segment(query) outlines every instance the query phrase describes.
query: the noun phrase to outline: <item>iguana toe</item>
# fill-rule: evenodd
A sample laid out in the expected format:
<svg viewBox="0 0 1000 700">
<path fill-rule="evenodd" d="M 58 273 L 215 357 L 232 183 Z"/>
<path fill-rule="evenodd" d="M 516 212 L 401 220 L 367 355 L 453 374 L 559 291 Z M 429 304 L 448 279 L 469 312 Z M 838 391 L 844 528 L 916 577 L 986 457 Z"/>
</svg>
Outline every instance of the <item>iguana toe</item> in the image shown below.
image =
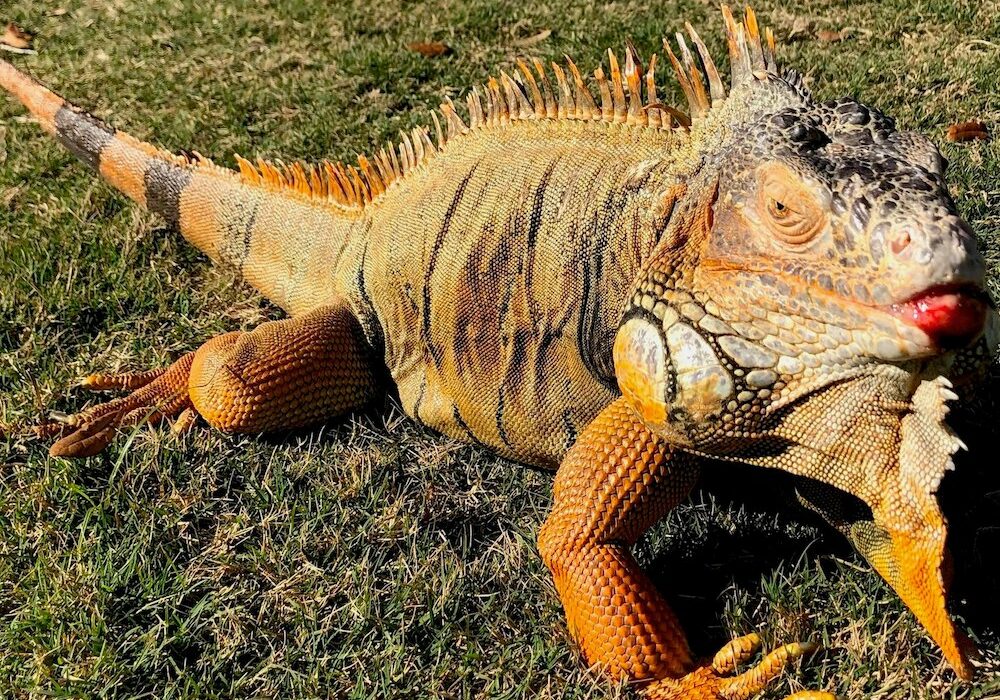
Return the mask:
<svg viewBox="0 0 1000 700">
<path fill-rule="evenodd" d="M 723 647 L 714 657 L 711 664 L 707 664 L 678 679 L 660 679 L 643 687 L 643 695 L 653 700 L 747 700 L 763 690 L 766 685 L 779 676 L 790 663 L 796 659 L 819 649 L 817 644 L 810 642 L 797 642 L 780 646 L 769 653 L 758 663 L 747 671 L 732 676 L 739 665 L 745 662 L 759 649 L 761 642 L 758 635 L 751 634 L 735 639 Z M 802 691 L 790 696 L 785 700 L 837 700 L 835 695 L 823 691 Z"/>
<path fill-rule="evenodd" d="M 191 431 L 197 423 L 199 415 L 193 407 L 187 407 L 178 415 L 176 419 L 171 425 L 171 432 L 176 435 L 184 435 Z"/>
<path fill-rule="evenodd" d="M 97 391 L 104 390 L 121 390 L 134 391 L 149 384 L 167 372 L 168 368 L 164 367 L 140 372 L 132 372 L 113 374 L 90 374 L 79 381 L 78 386 L 85 389 Z"/>
<path fill-rule="evenodd" d="M 70 427 L 73 431 L 56 441 L 49 449 L 49 454 L 55 457 L 78 458 L 92 456 L 102 451 L 114 437 L 122 415 L 118 412 L 107 412 L 91 420 L 85 420 Z"/>
<path fill-rule="evenodd" d="M 735 672 L 738 667 L 752 657 L 759 649 L 762 643 L 758 634 L 751 633 L 734 639 L 719 650 L 713 658 L 712 667 L 715 672 L 720 675 L 727 675 Z"/>
<path fill-rule="evenodd" d="M 79 382 L 78 386 L 92 390 L 117 389 L 131 391 L 129 395 L 93 406 L 73 415 L 52 413 L 50 422 L 36 428 L 36 434 L 42 438 L 63 435 L 49 449 L 50 456 L 77 458 L 92 456 L 102 451 L 113 439 L 119 428 L 181 416 L 186 424 L 193 421 L 185 414 L 191 407 L 187 384 L 194 353 L 189 353 L 169 367 L 142 372 L 107 375 L 101 374 L 90 375 Z"/>
<path fill-rule="evenodd" d="M 792 661 L 805 655 L 819 650 L 819 645 L 812 642 L 796 642 L 783 645 L 771 651 L 757 664 L 747 671 L 734 676 L 720 679 L 719 684 L 719 696 L 728 700 L 744 700 L 757 694 L 770 682 L 779 676 Z"/>
</svg>

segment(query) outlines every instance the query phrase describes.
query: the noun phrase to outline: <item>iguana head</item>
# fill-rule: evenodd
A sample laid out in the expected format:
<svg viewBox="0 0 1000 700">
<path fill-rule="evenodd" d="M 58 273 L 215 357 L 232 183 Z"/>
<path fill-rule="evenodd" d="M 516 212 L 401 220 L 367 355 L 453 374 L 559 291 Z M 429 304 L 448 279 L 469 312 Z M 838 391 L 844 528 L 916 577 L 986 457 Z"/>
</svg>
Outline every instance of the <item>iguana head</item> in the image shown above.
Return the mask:
<svg viewBox="0 0 1000 700">
<path fill-rule="evenodd" d="M 979 341 L 991 311 L 985 290 L 985 263 L 945 187 L 945 160 L 927 137 L 896 129 L 893 119 L 853 99 L 815 102 L 795 72 L 778 70 L 769 33 L 762 34 L 751 10 L 739 24 L 724 7 L 733 76 L 731 92 L 725 94 L 704 45 L 689 26 L 711 88 L 710 105 L 698 67 L 680 38 L 681 60 L 671 57 L 693 114 L 690 136 L 699 160 L 673 207 L 670 226 L 652 259 L 615 340 L 615 365 L 620 388 L 648 425 L 676 444 L 710 455 L 784 469 L 838 488 L 866 502 L 869 511 L 849 523 L 829 506 L 833 498 L 812 500 L 813 507 L 837 525 L 905 600 L 963 678 L 971 675 L 966 650 L 946 611 L 945 523 L 934 494 L 958 444 L 942 422 L 951 390 L 936 381 L 954 351 Z"/>
<path fill-rule="evenodd" d="M 739 127 L 725 151 L 717 155 L 719 178 L 712 230 L 700 258 L 698 283 L 706 289 L 738 289 L 735 298 L 802 323 L 809 319 L 848 331 L 851 340 L 824 357 L 824 368 L 854 366 L 866 360 L 896 363 L 938 355 L 943 351 L 966 346 L 983 332 L 988 306 L 984 290 L 985 266 L 969 227 L 958 214 L 944 181 L 945 160 L 926 136 L 896 129 L 893 119 L 850 98 L 816 103 L 800 88 L 774 77 L 766 92 L 786 91 L 791 103 Z"/>
<path fill-rule="evenodd" d="M 733 74 L 730 94 L 698 106 L 697 73 L 691 62 L 679 73 L 695 115 L 691 136 L 705 154 L 701 174 L 717 183 L 709 232 L 699 247 L 694 285 L 706 294 L 763 309 L 777 317 L 830 325 L 848 333 L 850 339 L 823 358 L 822 368 L 831 369 L 868 361 L 897 363 L 941 354 L 945 350 L 967 346 L 982 333 L 988 308 L 984 287 L 985 265 L 969 227 L 960 217 L 945 184 L 946 161 L 934 144 L 920 133 L 898 130 L 894 120 L 876 109 L 849 98 L 821 102 L 814 100 L 796 71 L 779 69 L 750 9 L 742 25 L 724 8 Z M 704 60 L 710 79 L 715 70 Z"/>
</svg>

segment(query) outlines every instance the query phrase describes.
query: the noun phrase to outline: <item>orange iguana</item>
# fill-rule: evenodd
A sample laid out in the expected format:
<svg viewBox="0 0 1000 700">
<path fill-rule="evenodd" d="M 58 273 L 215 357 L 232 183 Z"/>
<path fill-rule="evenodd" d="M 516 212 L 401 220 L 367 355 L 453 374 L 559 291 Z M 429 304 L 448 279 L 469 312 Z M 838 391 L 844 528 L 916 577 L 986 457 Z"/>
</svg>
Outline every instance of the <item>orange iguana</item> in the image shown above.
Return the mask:
<svg viewBox="0 0 1000 700">
<path fill-rule="evenodd" d="M 945 525 L 934 494 L 961 441 L 944 424 L 953 381 L 969 383 L 989 365 L 1000 335 L 997 313 L 984 291 L 985 264 L 944 183 L 945 162 L 929 139 L 895 129 L 892 119 L 851 99 L 815 102 L 796 72 L 777 68 L 773 37 L 748 9 L 742 23 L 723 7 L 732 73 L 728 92 L 703 42 L 690 26 L 666 52 L 689 103 L 686 114 L 657 99 L 654 56 L 645 70 L 630 45 L 621 64 L 611 52 L 589 85 L 576 66 L 523 61 L 469 93 L 465 121 L 451 102 L 443 104 L 431 131 L 419 129 L 354 166 L 251 163 L 238 157 L 239 172 L 143 144 L 70 105 L 3 61 L 0 80 L 62 144 L 126 195 L 157 213 L 212 259 L 232 266 L 290 318 L 214 338 L 163 370 L 85 378 L 89 389 L 125 389 L 131 394 L 40 426 L 55 456 L 81 457 L 102 451 L 121 427 L 169 417 L 188 427 L 198 416 L 220 430 L 255 433 L 316 424 L 361 406 L 380 391 L 378 377 L 391 376 L 407 414 L 428 426 L 521 462 L 557 468 L 553 507 L 538 542 L 585 658 L 657 698 L 747 698 L 812 645 L 786 644 L 740 675 L 731 672 L 760 646 L 754 635 L 733 641 L 708 663 L 694 660 L 676 618 L 629 552 L 637 538 L 689 493 L 705 456 L 784 470 L 805 478 L 798 497 L 844 533 L 899 593 L 963 679 L 972 676 L 971 648 L 947 615 Z"/>
</svg>

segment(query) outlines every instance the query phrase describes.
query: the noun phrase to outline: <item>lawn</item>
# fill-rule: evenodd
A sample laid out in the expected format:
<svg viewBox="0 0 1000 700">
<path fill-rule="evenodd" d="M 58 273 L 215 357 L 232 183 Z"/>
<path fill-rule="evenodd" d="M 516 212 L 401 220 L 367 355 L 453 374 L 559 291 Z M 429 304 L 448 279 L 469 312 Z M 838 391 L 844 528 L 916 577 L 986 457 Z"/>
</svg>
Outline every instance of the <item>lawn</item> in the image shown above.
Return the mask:
<svg viewBox="0 0 1000 700">
<path fill-rule="evenodd" d="M 606 698 L 628 696 L 582 668 L 534 542 L 550 500 L 551 475 L 510 463 L 418 427 L 390 399 L 325 430 L 266 438 L 226 436 L 203 430 L 181 438 L 147 427 L 119 439 L 104 455 L 84 461 L 50 459 L 44 446 L 12 430 L 0 439 L 0 697 L 171 698 L 282 697 Z M 427 111 L 526 52 L 553 59 L 569 52 L 581 66 L 596 66 L 604 48 L 631 40 L 646 54 L 690 18 L 718 54 L 723 42 L 714 2 L 577 2 L 270 0 L 34 0 L 0 4 L 0 17 L 36 34 L 37 54 L 12 59 L 74 101 L 133 134 L 173 149 L 197 150 L 231 167 L 233 152 L 293 159 L 351 158 L 415 123 L 425 124 Z M 641 543 L 639 554 L 679 613 L 698 654 L 710 654 L 733 634 L 761 629 L 768 642 L 818 638 L 828 649 L 774 685 L 769 699 L 803 687 L 831 689 L 850 698 L 1000 698 L 1000 579 L 994 568 L 1000 541 L 1000 478 L 995 467 L 1000 402 L 989 401 L 965 436 L 971 449 L 944 484 L 956 569 L 954 609 L 984 651 L 984 666 L 976 685 L 958 684 L 927 637 L 892 592 L 842 540 L 781 499 L 789 480 L 730 465 L 710 469 L 700 490 Z M 214 335 L 280 317 L 280 312 L 82 168 L 7 99 L 0 102 L 0 426 L 39 420 L 48 409 L 73 410 L 94 399 L 70 387 L 89 371 L 162 365 Z M 947 125 L 977 116 L 1000 131 L 1000 2 L 931 0 L 768 2 L 756 9 L 776 31 L 783 61 L 801 69 L 820 98 L 854 95 L 931 136 L 945 150 L 955 200 L 988 250 L 994 293 L 1000 270 L 1000 140 L 952 145 L 943 139 Z M 413 41 L 444 41 L 452 52 L 432 59 L 405 48 Z M 676 104 L 680 90 L 660 79 Z"/>
</svg>

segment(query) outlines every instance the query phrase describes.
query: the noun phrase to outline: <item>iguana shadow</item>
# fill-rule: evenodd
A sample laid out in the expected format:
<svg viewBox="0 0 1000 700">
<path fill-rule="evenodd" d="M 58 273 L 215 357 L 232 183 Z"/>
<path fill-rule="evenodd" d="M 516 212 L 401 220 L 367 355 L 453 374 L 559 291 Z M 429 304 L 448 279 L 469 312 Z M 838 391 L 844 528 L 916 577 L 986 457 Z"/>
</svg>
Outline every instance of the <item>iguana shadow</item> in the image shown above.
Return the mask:
<svg viewBox="0 0 1000 700">
<path fill-rule="evenodd" d="M 814 514 L 797 503 L 794 492 L 797 477 L 779 472 L 740 465 L 715 463 L 707 467 L 690 506 L 679 512 L 671 526 L 680 526 L 683 535 L 665 537 L 647 571 L 674 607 L 696 653 L 710 654 L 729 638 L 722 624 L 730 589 L 759 590 L 762 578 L 793 565 L 804 556 L 831 576 L 837 576 L 835 558 L 848 560 L 870 569 L 844 538 Z M 968 426 L 959 432 L 970 449 L 955 456 L 956 470 L 947 474 L 940 490 L 940 503 L 949 523 L 948 545 L 953 557 L 954 571 L 950 607 L 976 639 L 1000 635 L 1000 568 L 995 565 L 1000 546 L 1000 461 L 990 449 L 1000 438 L 995 426 Z"/>
<path fill-rule="evenodd" d="M 798 503 L 795 494 L 796 477 L 778 471 L 722 462 L 708 465 L 691 501 L 670 515 L 657 546 L 640 545 L 648 573 L 675 609 L 696 653 L 710 654 L 729 638 L 722 623 L 730 589 L 759 590 L 761 578 L 789 568 L 804 556 L 831 576 L 837 576 L 837 557 L 868 567 L 843 536 Z M 1000 462 L 990 448 L 1000 442 L 999 421 L 978 422 L 955 426 L 969 449 L 956 455 L 956 470 L 947 474 L 940 491 L 942 508 L 949 521 L 949 547 L 955 560 L 951 607 L 976 637 L 1000 634 L 1000 569 L 994 565 L 1000 546 Z M 504 525 L 500 516 L 446 510 L 429 518 L 424 524 L 465 541 L 461 549 L 470 557 L 490 543 Z M 375 431 L 389 413 L 402 411 L 391 391 L 384 401 L 377 401 L 352 415 Z M 1000 402 L 989 398 L 986 406 L 976 406 L 975 416 L 1000 416 Z M 285 443 L 311 431 L 297 431 L 262 437 L 269 442 Z M 335 423 L 321 432 L 320 441 L 342 439 Z M 992 380 L 986 395 L 1000 397 L 1000 381 Z M 531 468 L 511 463 L 510 469 Z"/>
</svg>

